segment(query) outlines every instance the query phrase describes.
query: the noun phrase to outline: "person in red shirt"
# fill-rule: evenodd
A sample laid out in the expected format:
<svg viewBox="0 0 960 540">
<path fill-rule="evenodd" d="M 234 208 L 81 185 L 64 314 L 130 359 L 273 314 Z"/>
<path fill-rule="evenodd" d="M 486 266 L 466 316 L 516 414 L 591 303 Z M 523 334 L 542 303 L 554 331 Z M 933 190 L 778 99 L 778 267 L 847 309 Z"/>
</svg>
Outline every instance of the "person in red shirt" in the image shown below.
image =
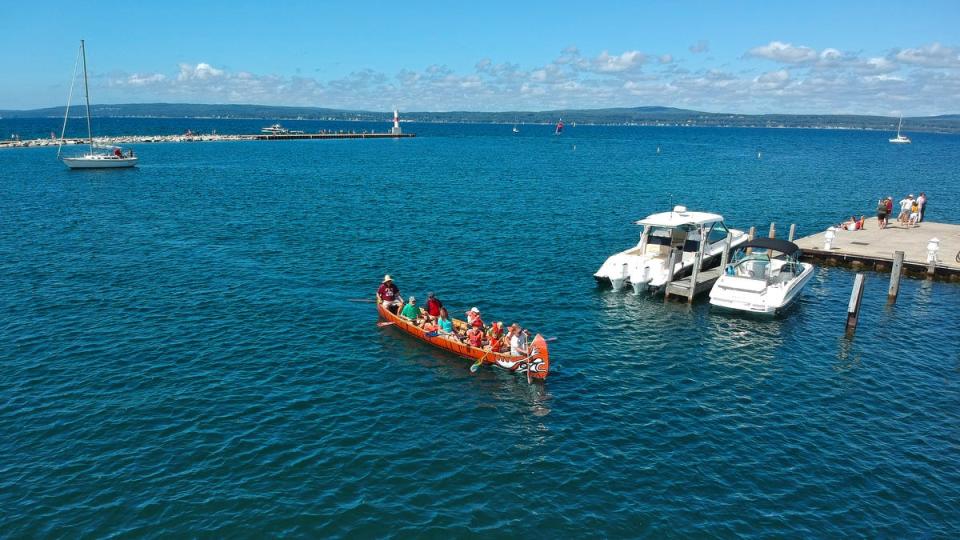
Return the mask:
<svg viewBox="0 0 960 540">
<path fill-rule="evenodd" d="M 470 346 L 478 348 L 482 348 L 483 334 L 482 329 L 475 327 L 471 327 L 467 332 L 467 340 Z"/>
<path fill-rule="evenodd" d="M 394 284 L 390 275 L 384 275 L 384 279 L 377 292 L 377 299 L 378 303 L 382 303 L 387 309 L 396 314 L 398 307 L 403 303 L 400 294 L 398 287 Z"/>
<path fill-rule="evenodd" d="M 440 311 L 443 306 L 442 302 L 437 298 L 433 292 L 429 292 L 426 307 L 428 314 L 434 317 L 438 317 L 440 315 Z"/>
</svg>

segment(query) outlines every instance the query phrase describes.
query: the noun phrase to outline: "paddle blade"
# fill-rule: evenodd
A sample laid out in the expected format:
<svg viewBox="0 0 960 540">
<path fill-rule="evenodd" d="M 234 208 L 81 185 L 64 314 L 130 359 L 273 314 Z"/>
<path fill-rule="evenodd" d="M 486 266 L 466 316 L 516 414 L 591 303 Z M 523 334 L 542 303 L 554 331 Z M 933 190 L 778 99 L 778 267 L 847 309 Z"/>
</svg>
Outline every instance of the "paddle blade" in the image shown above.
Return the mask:
<svg viewBox="0 0 960 540">
<path fill-rule="evenodd" d="M 376 324 L 379 327 L 383 327 L 395 324 L 394 322 L 380 322 Z"/>
</svg>

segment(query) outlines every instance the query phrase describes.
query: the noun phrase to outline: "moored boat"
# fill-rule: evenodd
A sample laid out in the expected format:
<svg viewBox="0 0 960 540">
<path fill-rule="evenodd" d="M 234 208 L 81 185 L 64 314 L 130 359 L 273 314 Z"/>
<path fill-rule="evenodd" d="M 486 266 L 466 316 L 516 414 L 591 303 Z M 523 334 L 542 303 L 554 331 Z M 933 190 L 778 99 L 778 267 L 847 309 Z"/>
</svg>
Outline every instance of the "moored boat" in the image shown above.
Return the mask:
<svg viewBox="0 0 960 540">
<path fill-rule="evenodd" d="M 512 355 L 508 352 L 493 352 L 468 345 L 454 338 L 431 332 L 426 332 L 408 320 L 393 313 L 382 305 L 378 303 L 377 308 L 380 318 L 406 334 L 439 348 L 481 365 L 488 365 L 516 373 L 525 373 L 528 381 L 545 380 L 549 373 L 549 355 L 546 339 L 538 333 L 528 346 L 529 355 L 524 356 Z M 458 330 L 466 327 L 466 322 L 454 319 L 454 325 Z"/>
<path fill-rule="evenodd" d="M 803 288 L 812 278 L 814 268 L 812 264 L 799 261 L 800 249 L 795 243 L 779 239 L 758 238 L 743 244 L 734 257 L 734 261 L 728 264 L 710 292 L 710 302 L 713 306 L 740 311 L 773 315 L 786 309 L 800 294 Z M 781 256 L 773 257 L 772 252 L 781 252 Z M 746 254 L 748 248 L 753 249 L 752 253 Z"/>
<path fill-rule="evenodd" d="M 670 275 L 669 267 L 670 253 L 675 250 L 679 253 L 672 274 L 675 279 L 689 274 L 700 250 L 703 258 L 702 268 L 707 269 L 718 264 L 728 233 L 731 237 L 731 248 L 735 248 L 748 241 L 748 235 L 742 231 L 728 228 L 719 214 L 688 211 L 686 207 L 677 205 L 671 211 L 651 215 L 635 223 L 644 227 L 639 243 L 634 247 L 610 256 L 593 276 L 599 284 L 610 284 L 616 292 L 630 283 L 637 294 L 650 290 L 656 291 L 665 286 Z"/>
</svg>

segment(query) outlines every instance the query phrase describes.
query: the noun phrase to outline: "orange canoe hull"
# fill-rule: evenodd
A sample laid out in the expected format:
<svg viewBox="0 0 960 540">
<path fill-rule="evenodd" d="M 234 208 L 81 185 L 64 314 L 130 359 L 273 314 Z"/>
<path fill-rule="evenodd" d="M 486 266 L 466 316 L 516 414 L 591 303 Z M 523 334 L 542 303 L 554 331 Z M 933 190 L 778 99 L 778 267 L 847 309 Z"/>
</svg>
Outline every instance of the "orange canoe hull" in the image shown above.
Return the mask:
<svg viewBox="0 0 960 540">
<path fill-rule="evenodd" d="M 549 354 L 546 340 L 538 333 L 529 345 L 530 354 L 526 356 L 515 356 L 508 353 L 496 353 L 478 348 L 472 347 L 455 339 L 441 335 L 430 336 L 420 328 L 386 309 L 378 303 L 377 308 L 380 318 L 390 323 L 399 330 L 417 339 L 466 359 L 501 368 L 509 371 L 526 373 L 528 381 L 537 380 L 545 380 L 549 373 Z M 462 321 L 454 321 L 457 326 L 463 325 Z"/>
</svg>

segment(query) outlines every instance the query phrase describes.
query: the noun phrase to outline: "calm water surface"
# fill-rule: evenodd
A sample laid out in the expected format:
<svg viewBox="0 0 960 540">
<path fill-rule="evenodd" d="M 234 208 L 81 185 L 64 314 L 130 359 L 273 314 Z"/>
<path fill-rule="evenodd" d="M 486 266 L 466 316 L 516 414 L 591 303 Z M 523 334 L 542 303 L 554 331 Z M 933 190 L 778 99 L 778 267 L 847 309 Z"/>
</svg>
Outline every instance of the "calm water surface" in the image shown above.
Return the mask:
<svg viewBox="0 0 960 540">
<path fill-rule="evenodd" d="M 553 138 L 550 126 L 522 126 L 518 137 L 506 126 L 424 125 L 417 139 L 140 145 L 141 166 L 133 170 L 69 172 L 48 149 L 0 150 L 0 536 L 451 536 L 598 537 L 651 536 L 956 537 L 960 522 L 960 286 L 907 279 L 896 306 L 885 305 L 886 275 L 869 273 L 860 327 L 852 340 L 841 335 L 852 272 L 820 268 L 798 304 L 784 317 L 762 320 L 596 289 L 591 275 L 608 255 L 635 243 L 640 231 L 630 222 L 675 204 L 722 212 L 733 227 L 797 224 L 802 236 L 854 214 L 870 214 L 878 197 L 927 191 L 930 220 L 958 223 L 960 137 L 917 133 L 910 147 L 889 146 L 886 133 L 792 130 L 607 128 L 580 126 Z M 388 271 L 406 295 L 436 292 L 456 314 L 476 304 L 495 320 L 518 321 L 551 337 L 554 371 L 544 386 L 488 370 L 470 374 L 467 363 L 378 327 L 373 306 L 348 300 L 369 297 Z M 252 131 L 268 123 L 126 120 L 115 132 Z M 50 131 L 44 121 L 0 121 L 0 131 Z"/>
</svg>

